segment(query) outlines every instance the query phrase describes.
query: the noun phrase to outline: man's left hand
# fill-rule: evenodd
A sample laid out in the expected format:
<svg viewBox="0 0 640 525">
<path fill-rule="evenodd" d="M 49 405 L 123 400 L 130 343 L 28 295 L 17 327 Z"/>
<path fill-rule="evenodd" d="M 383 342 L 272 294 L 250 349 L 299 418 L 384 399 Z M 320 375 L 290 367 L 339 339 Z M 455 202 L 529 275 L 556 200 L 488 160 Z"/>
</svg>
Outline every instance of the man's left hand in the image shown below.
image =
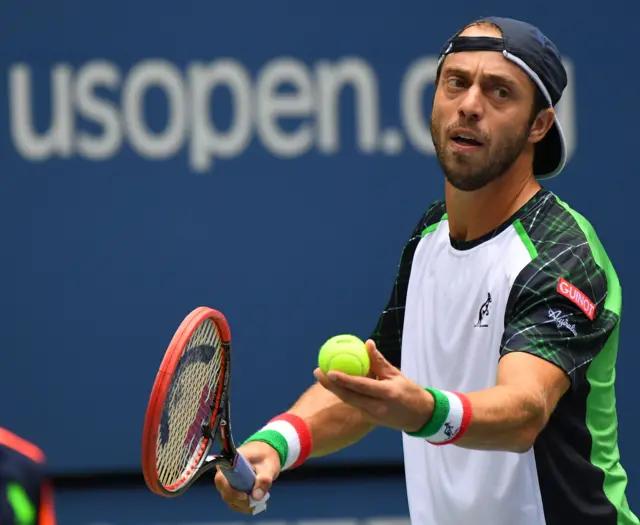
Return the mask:
<svg viewBox="0 0 640 525">
<path fill-rule="evenodd" d="M 433 410 L 433 397 L 421 387 L 407 378 L 395 367 L 391 365 L 377 349 L 373 340 L 367 340 L 366 345 L 371 363 L 370 377 L 353 376 L 332 370 L 326 376 L 319 368 L 314 371 L 314 376 L 322 386 L 333 393 L 344 402 L 358 409 L 369 419 L 376 424 L 408 432 L 414 432 L 423 427 L 431 417 Z"/>
</svg>

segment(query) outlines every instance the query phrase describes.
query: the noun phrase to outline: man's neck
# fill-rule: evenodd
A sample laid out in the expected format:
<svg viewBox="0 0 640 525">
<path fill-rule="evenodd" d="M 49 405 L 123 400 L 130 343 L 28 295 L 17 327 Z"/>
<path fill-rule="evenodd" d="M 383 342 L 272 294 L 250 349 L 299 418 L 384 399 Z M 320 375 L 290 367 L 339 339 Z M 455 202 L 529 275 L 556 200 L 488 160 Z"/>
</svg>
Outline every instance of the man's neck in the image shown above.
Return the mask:
<svg viewBox="0 0 640 525">
<path fill-rule="evenodd" d="M 532 175 L 516 177 L 511 174 L 506 175 L 475 192 L 466 192 L 458 190 L 445 180 L 445 195 L 450 233 L 454 239 L 462 241 L 469 241 L 479 238 L 495 229 L 505 222 L 535 195 L 542 188 Z"/>
</svg>

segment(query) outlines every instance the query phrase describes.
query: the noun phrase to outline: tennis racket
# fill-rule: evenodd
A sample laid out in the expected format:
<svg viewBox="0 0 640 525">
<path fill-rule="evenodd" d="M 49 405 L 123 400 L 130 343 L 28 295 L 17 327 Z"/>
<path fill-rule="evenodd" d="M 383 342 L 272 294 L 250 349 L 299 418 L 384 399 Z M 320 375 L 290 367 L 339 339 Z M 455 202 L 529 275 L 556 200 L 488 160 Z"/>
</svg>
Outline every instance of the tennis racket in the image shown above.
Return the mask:
<svg viewBox="0 0 640 525">
<path fill-rule="evenodd" d="M 151 491 L 163 497 L 175 497 L 181 495 L 201 476 L 218 466 L 234 489 L 250 494 L 254 484 L 255 474 L 251 466 L 236 449 L 231 432 L 230 413 L 231 335 L 229 326 L 222 313 L 207 307 L 199 307 L 192 311 L 181 323 L 171 341 L 162 361 L 150 396 L 143 430 L 142 453 L 142 465 L 145 482 Z M 267 495 L 261 502 L 252 502 L 254 515 L 266 508 Z M 212 450 L 216 441 L 220 443 L 220 452 L 216 454 Z"/>
</svg>

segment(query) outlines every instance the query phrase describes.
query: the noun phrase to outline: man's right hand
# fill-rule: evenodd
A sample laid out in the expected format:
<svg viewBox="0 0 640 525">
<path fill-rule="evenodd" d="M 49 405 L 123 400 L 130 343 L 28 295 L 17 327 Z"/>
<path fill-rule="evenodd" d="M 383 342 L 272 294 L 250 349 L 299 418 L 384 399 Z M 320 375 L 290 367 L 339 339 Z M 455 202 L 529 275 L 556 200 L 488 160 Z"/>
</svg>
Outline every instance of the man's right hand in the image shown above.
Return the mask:
<svg viewBox="0 0 640 525">
<path fill-rule="evenodd" d="M 270 489 L 273 482 L 279 474 L 281 469 L 279 453 L 273 448 L 264 442 L 251 442 L 238 448 L 238 450 L 256 471 L 256 478 L 251 496 L 257 501 L 261 501 Z M 223 500 L 232 510 L 246 514 L 252 514 L 248 494 L 233 489 L 218 468 L 214 479 L 215 485 Z"/>
</svg>

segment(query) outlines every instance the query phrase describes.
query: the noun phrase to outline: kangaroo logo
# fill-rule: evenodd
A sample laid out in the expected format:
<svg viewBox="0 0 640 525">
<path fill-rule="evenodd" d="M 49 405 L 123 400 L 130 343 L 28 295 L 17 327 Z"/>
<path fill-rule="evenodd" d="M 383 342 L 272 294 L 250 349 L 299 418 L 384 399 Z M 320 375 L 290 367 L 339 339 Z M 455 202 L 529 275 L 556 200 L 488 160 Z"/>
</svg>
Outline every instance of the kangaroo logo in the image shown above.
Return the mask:
<svg viewBox="0 0 640 525">
<path fill-rule="evenodd" d="M 488 293 L 488 297 L 486 301 L 482 304 L 479 310 L 477 323 L 473 326 L 478 327 L 488 327 L 488 324 L 483 324 L 483 320 L 488 317 L 490 312 L 489 307 L 492 301 L 490 293 Z"/>
</svg>

